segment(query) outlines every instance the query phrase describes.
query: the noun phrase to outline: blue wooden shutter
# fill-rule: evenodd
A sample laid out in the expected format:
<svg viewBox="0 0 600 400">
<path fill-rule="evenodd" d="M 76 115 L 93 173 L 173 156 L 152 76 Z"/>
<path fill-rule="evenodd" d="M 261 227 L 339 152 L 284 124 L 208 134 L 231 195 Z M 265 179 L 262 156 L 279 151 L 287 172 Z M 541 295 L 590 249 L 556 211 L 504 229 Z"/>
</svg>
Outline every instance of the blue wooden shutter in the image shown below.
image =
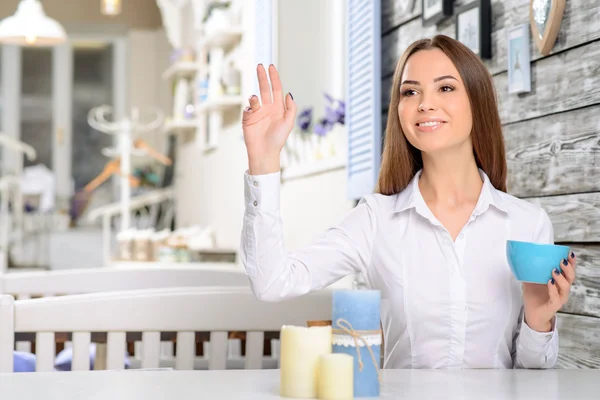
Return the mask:
<svg viewBox="0 0 600 400">
<path fill-rule="evenodd" d="M 357 199 L 372 192 L 376 184 L 380 166 L 381 156 L 381 133 L 382 129 L 381 120 L 382 109 L 381 104 L 381 9 L 380 0 L 349 0 L 347 14 L 347 43 L 348 59 L 346 115 L 346 122 L 348 139 L 347 194 L 349 199 Z"/>
</svg>

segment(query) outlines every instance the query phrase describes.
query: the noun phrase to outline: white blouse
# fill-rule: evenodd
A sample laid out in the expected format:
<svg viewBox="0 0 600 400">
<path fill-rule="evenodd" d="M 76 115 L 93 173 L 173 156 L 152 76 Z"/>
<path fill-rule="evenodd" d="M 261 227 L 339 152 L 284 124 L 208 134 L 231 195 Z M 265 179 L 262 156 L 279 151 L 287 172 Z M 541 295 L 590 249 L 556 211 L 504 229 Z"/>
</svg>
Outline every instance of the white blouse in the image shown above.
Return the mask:
<svg viewBox="0 0 600 400">
<path fill-rule="evenodd" d="M 507 239 L 545 243 L 553 243 L 553 228 L 547 213 L 539 207 L 495 189 L 484 172 L 479 170 L 484 182 L 478 202 L 469 220 L 455 241 L 428 208 L 419 190 L 420 171 L 404 191 L 396 195 L 371 194 L 367 196 L 338 224 L 325 231 L 310 245 L 292 253 L 286 252 L 283 241 L 283 229 L 280 214 L 280 172 L 253 176 L 245 173 L 245 210 L 241 243 L 241 257 L 254 292 L 259 299 L 273 301 L 304 294 L 327 287 L 347 275 L 357 273 L 362 275 L 369 288 L 381 290 L 381 317 L 385 341 L 384 368 L 553 368 L 558 356 L 558 337 L 555 317 L 551 333 L 542 333 L 531 330 L 523 320 L 522 286 L 512 275 L 506 259 L 505 247 Z"/>
</svg>

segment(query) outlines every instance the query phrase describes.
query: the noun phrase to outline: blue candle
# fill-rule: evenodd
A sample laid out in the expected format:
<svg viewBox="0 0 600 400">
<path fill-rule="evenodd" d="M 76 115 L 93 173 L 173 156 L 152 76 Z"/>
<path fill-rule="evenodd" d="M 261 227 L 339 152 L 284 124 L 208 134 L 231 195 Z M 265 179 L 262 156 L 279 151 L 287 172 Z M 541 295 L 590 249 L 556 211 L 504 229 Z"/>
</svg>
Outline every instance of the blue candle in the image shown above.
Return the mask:
<svg viewBox="0 0 600 400">
<path fill-rule="evenodd" d="M 380 318 L 380 292 L 376 290 L 333 290 L 332 303 L 333 353 L 345 353 L 354 357 L 354 397 L 378 397 L 380 392 L 379 369 L 381 345 Z"/>
</svg>

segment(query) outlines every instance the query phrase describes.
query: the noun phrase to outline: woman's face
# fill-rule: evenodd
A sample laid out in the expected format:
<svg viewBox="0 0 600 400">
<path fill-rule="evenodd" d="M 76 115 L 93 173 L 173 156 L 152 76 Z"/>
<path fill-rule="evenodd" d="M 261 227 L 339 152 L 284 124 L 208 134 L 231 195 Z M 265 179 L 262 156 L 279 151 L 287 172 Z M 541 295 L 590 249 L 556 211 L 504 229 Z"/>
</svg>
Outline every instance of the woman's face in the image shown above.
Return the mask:
<svg viewBox="0 0 600 400">
<path fill-rule="evenodd" d="M 401 127 L 408 141 L 416 148 L 429 155 L 468 147 L 472 149 L 470 133 L 472 129 L 472 114 L 468 95 L 464 83 L 452 61 L 439 49 L 419 51 L 411 56 L 406 63 L 401 79 L 400 98 L 398 109 Z"/>
</svg>

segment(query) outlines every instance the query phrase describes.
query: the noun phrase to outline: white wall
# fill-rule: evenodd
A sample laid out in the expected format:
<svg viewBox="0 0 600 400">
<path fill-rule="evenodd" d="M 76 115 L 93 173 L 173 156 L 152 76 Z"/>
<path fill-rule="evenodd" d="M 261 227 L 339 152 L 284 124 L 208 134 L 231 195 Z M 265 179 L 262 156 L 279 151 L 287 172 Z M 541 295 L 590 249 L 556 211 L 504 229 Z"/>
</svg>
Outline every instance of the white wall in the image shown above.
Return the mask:
<svg viewBox="0 0 600 400">
<path fill-rule="evenodd" d="M 128 34 L 129 44 L 128 103 L 130 107 L 139 107 L 143 110 L 149 107 L 157 107 L 163 111 L 166 116 L 170 115 L 171 93 L 169 82 L 161 78 L 162 73 L 168 68 L 171 49 L 163 28 L 148 30 L 130 30 Z M 166 152 L 166 136 L 158 130 L 143 135 L 142 139 L 160 152 Z M 149 158 L 134 158 L 131 159 L 133 166 L 155 161 Z"/>
<path fill-rule="evenodd" d="M 323 91 L 342 98 L 344 91 L 344 67 L 343 0 L 280 0 L 278 6 L 278 33 L 277 64 L 286 91 L 291 91 L 300 107 L 312 105 L 317 117 L 324 113 Z M 241 133 L 240 113 L 234 113 L 226 118 L 227 125 L 219 137 L 220 145 L 216 151 L 204 155 L 193 143 L 180 146 L 177 176 L 178 225 L 183 226 L 194 224 L 211 225 L 215 226 L 219 247 L 238 249 L 244 209 L 243 190 L 243 175 L 247 167 L 247 157 Z M 285 183 L 282 189 L 282 214 L 286 247 L 291 250 L 306 244 L 317 234 L 338 221 L 353 206 L 353 202 L 346 200 L 345 171 L 339 170 L 321 175 Z M 253 71 L 255 65 L 248 65 Z"/>
</svg>

